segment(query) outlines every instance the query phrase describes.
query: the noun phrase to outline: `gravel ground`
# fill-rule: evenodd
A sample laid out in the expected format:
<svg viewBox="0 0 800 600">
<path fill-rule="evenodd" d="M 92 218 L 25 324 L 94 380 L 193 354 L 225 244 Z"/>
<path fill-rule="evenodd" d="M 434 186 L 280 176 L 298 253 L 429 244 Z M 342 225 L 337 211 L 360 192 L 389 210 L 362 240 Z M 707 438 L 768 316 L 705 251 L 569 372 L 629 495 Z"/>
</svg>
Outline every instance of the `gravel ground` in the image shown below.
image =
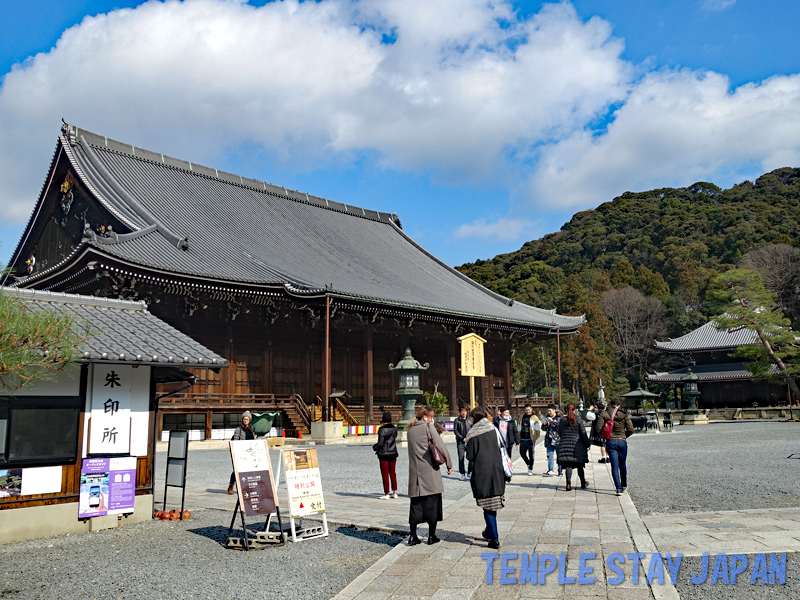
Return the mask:
<svg viewBox="0 0 800 600">
<path fill-rule="evenodd" d="M 729 510 L 781 507 L 796 507 L 800 505 L 800 460 L 786 458 L 793 453 L 800 458 L 800 423 L 753 421 L 711 423 L 705 426 L 676 427 L 674 433 L 651 434 L 637 433 L 629 439 L 628 450 L 629 493 L 640 514 Z"/>
<path fill-rule="evenodd" d="M 797 554 L 789 553 L 786 559 L 786 577 L 785 584 L 766 585 L 761 583 L 760 579 L 754 584 L 750 584 L 754 555 L 746 555 L 748 559 L 748 566 L 744 573 L 737 576 L 736 584 L 723 584 L 720 579 L 716 584 L 711 584 L 710 581 L 714 566 L 714 554 L 710 558 L 710 563 L 708 567 L 708 578 L 705 583 L 697 585 L 691 582 L 691 574 L 701 574 L 701 557 L 691 557 L 683 558 L 679 573 L 676 587 L 681 600 L 759 600 L 800 598 L 800 561 Z"/>
<path fill-rule="evenodd" d="M 379 464 L 370 444 L 324 445 L 317 447 L 324 493 L 359 496 L 370 495 L 378 496 L 383 494 Z M 209 488 L 227 488 L 232 467 L 229 450 L 200 450 L 190 451 L 187 468 L 187 481 L 207 481 Z M 446 445 L 454 465 L 453 474 L 449 476 L 443 471 L 444 494 L 442 498 L 449 500 L 458 500 L 471 490 L 468 482 L 461 482 L 458 470 L 457 450 L 455 443 Z M 407 448 L 400 448 L 396 469 L 398 488 L 398 493 L 404 496 L 407 492 L 408 470 Z M 156 459 L 156 471 L 163 482 L 166 452 L 158 452 Z M 271 456 L 273 464 L 277 458 L 277 451 L 273 450 Z M 537 456 L 545 453 L 537 448 Z"/>
<path fill-rule="evenodd" d="M 347 528 L 332 528 L 329 540 L 314 540 L 248 552 L 227 550 L 222 547 L 231 513 L 212 510 L 194 512 L 191 520 L 182 522 L 152 521 L 94 533 L 66 535 L 8 544 L 0 546 L 0 598 L 22 600 L 43 598 L 106 599 L 237 599 L 251 596 L 270 599 L 316 600 L 333 596 L 400 541 L 401 537 Z"/>
</svg>

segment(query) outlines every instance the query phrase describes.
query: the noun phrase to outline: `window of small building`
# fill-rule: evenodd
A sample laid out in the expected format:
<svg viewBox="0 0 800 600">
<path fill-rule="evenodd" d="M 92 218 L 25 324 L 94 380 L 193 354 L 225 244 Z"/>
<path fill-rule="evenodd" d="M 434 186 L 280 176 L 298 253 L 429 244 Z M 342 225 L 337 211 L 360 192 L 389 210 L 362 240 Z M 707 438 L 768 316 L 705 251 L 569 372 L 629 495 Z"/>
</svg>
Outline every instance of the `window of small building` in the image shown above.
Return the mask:
<svg viewBox="0 0 800 600">
<path fill-rule="evenodd" d="M 167 431 L 178 430 L 205 430 L 205 413 L 191 413 L 189 414 L 163 414 L 163 430 Z"/>
<path fill-rule="evenodd" d="M 69 463 L 77 460 L 77 446 L 80 414 L 83 401 L 80 397 L 0 397 L 0 465 L 7 466 L 27 465 L 40 466 Z"/>
</svg>

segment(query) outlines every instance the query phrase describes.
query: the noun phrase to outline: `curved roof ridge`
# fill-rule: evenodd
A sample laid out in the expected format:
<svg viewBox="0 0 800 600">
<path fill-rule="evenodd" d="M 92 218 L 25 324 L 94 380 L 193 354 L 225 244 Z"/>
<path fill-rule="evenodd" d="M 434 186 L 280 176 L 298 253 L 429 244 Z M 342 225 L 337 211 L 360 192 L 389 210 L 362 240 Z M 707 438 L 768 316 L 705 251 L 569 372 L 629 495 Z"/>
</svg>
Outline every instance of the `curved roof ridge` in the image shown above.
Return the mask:
<svg viewBox="0 0 800 600">
<path fill-rule="evenodd" d="M 104 151 L 124 155 L 131 158 L 158 165 L 166 168 L 179 170 L 195 176 L 216 180 L 228 184 L 279 197 L 286 200 L 308 204 L 355 217 L 386 223 L 393 223 L 402 229 L 399 219 L 396 214 L 372 210 L 322 198 L 259 180 L 245 177 L 152 151 L 115 140 L 65 123 L 62 129 L 69 138 L 63 140 L 69 145 L 71 138 L 87 139 L 87 144 Z"/>
<path fill-rule="evenodd" d="M 398 232 L 408 241 L 418 249 L 440 265 L 447 269 L 478 290 L 507 306 L 514 306 L 515 300 L 502 295 L 489 289 L 460 272 L 437 257 L 420 245 L 404 231 L 398 227 Z M 552 316 L 557 316 L 568 319 L 568 316 L 557 314 L 554 309 L 550 310 L 531 306 L 521 302 L 518 304 L 535 313 L 543 313 Z M 585 316 L 571 317 L 576 320 L 580 320 L 580 325 L 586 322 Z M 553 327 L 554 330 L 559 327 Z"/>
<path fill-rule="evenodd" d="M 26 233 L 20 239 L 10 257 L 7 266 L 13 265 L 22 247 L 27 240 L 32 225 L 45 199 L 45 195 L 55 176 L 55 171 L 60 154 L 63 149 L 63 145 L 57 141 L 53 154 L 47 176 L 44 179 L 37 201 L 34 206 L 29 217 L 27 225 L 24 231 Z M 5 271 L 0 278 L 0 285 L 5 284 L 11 277 L 11 271 Z"/>
<path fill-rule="evenodd" d="M 92 167 L 96 169 L 104 182 L 132 208 L 134 213 L 150 225 L 155 226 L 157 230 L 176 246 L 184 250 L 188 249 L 188 236 L 181 237 L 160 221 L 137 200 L 115 179 L 113 175 L 98 158 L 82 133 L 80 137 L 81 146 L 84 150 Z"/>
<path fill-rule="evenodd" d="M 6 287 L 1 289 L 13 295 L 26 299 L 55 303 L 71 304 L 79 300 L 81 304 L 87 305 L 105 307 L 111 307 L 119 309 L 143 311 L 148 311 L 147 303 L 143 300 L 136 301 L 112 298 L 107 298 L 77 294 L 32 289 L 18 288 L 10 288 Z"/>
</svg>

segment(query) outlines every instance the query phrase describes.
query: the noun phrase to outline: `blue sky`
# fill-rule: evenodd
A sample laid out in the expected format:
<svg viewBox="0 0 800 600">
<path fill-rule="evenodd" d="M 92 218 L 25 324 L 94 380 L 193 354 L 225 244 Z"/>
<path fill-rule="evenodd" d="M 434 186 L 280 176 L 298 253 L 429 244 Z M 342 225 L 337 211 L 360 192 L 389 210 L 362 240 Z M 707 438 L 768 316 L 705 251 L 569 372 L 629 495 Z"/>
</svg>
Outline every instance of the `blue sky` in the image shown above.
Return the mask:
<svg viewBox="0 0 800 600">
<path fill-rule="evenodd" d="M 62 118 L 83 128 L 150 149 L 343 202 L 398 213 L 408 234 L 453 266 L 517 249 L 526 241 L 559 229 L 575 211 L 591 208 L 623 192 L 712 181 L 724 187 L 781 166 L 800 166 L 800 43 L 793 29 L 800 20 L 800 3 L 788 1 L 703 0 L 621 1 L 580 0 L 568 3 L 442 0 L 438 3 L 379 0 L 263 3 L 220 0 L 155 2 L 30 0 L 24 3 L 2 2 L 3 26 L 0 43 L 0 177 L 7 183 L 0 192 L 0 261 L 5 262 L 17 242 L 44 179 Z"/>
</svg>

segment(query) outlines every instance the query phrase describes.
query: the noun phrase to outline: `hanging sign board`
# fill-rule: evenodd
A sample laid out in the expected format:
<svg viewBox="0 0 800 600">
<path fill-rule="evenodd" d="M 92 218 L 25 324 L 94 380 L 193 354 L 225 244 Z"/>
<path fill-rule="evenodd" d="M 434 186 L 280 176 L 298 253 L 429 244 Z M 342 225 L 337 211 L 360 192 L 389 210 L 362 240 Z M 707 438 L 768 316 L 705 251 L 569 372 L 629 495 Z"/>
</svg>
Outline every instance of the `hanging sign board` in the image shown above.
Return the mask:
<svg viewBox="0 0 800 600">
<path fill-rule="evenodd" d="M 457 338 L 460 343 L 461 353 L 461 364 L 460 375 L 468 377 L 485 377 L 484 345 L 487 341 L 473 332 L 464 336 Z"/>
<path fill-rule="evenodd" d="M 136 457 L 117 457 L 115 458 L 98 458 L 84 459 L 82 463 L 79 496 L 79 519 L 103 516 L 110 514 L 134 513 L 136 473 Z"/>
<path fill-rule="evenodd" d="M 232 460 L 236 477 L 240 505 L 246 516 L 269 515 L 275 512 L 278 505 L 278 498 L 266 440 L 242 440 L 229 442 Z"/>
<path fill-rule="evenodd" d="M 89 444 L 89 454 L 129 454 L 131 446 L 131 390 L 133 375 L 133 365 L 106 365 L 96 364 L 93 369 L 91 414 Z"/>
<path fill-rule="evenodd" d="M 283 450 L 282 454 L 290 505 L 290 516 L 294 518 L 324 514 L 325 508 L 316 449 L 306 449 Z"/>
</svg>

